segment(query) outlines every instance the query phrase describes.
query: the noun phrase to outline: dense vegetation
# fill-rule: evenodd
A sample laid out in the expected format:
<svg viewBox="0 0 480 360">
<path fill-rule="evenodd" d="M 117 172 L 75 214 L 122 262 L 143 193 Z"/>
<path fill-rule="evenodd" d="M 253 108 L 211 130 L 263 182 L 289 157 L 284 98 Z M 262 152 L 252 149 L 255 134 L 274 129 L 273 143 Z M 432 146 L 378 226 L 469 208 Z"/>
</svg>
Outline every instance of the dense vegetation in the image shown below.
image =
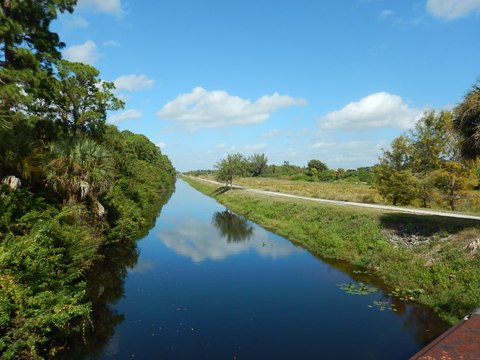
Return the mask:
<svg viewBox="0 0 480 360">
<path fill-rule="evenodd" d="M 394 140 L 390 151 L 384 151 L 375 172 L 375 184 L 380 194 L 387 200 L 395 205 L 408 205 L 412 204 L 423 207 L 444 207 L 455 211 L 461 202 L 465 201 L 469 192 L 478 184 L 475 162 L 463 159 L 460 155 L 460 139 L 453 126 L 452 113 L 448 111 L 437 113 L 431 111 L 424 114 L 410 133 L 400 136 Z"/>
<path fill-rule="evenodd" d="M 310 160 L 307 165 L 303 167 L 291 164 L 286 160 L 282 165 L 268 164 L 268 157 L 264 154 L 254 154 L 248 157 L 240 153 L 226 155 L 227 157 L 218 161 L 215 166 L 215 170 L 195 170 L 186 172 L 187 175 L 194 176 L 213 176 L 220 181 L 231 184 L 232 179 L 241 177 L 262 178 L 260 177 L 284 180 L 319 182 L 334 182 L 371 184 L 373 180 L 374 168 L 370 167 L 362 167 L 355 169 L 330 169 L 326 164 L 319 160 L 315 159 Z"/>
<path fill-rule="evenodd" d="M 216 185 L 189 178 L 184 179 L 194 187 L 215 199 L 237 213 L 248 218 L 302 246 L 312 253 L 326 259 L 343 260 L 359 267 L 361 271 L 378 276 L 395 296 L 424 304 L 434 309 L 445 319 L 453 323 L 467 314 L 480 304 L 480 245 L 478 241 L 480 230 L 475 221 L 429 216 L 418 216 L 378 210 L 321 204 L 300 200 L 270 197 L 238 190 L 220 191 Z"/>
<path fill-rule="evenodd" d="M 121 132 L 106 123 L 107 111 L 120 109 L 124 104 L 113 95 L 113 84 L 100 80 L 98 71 L 90 66 L 61 60 L 59 50 L 63 45 L 55 33 L 50 32 L 49 25 L 59 12 L 72 11 L 76 0 L 20 1 L 0 1 L 0 178 L 2 182 L 0 188 L 0 358 L 37 358 L 54 356 L 63 350 L 66 339 L 76 334 L 87 334 L 92 323 L 93 298 L 88 296 L 90 274 L 108 255 L 107 249 L 129 246 L 151 224 L 165 197 L 164 192 L 173 186 L 175 172 L 168 158 L 144 136 L 125 131 Z"/>
</svg>

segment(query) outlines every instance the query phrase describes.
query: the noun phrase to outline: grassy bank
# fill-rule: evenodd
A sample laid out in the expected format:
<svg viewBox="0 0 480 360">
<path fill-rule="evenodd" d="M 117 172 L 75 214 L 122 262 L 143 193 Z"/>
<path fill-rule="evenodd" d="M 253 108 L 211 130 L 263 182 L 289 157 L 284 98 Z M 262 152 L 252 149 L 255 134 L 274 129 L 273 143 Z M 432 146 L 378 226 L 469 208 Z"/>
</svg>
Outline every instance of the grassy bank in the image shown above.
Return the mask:
<svg viewBox="0 0 480 360">
<path fill-rule="evenodd" d="M 333 259 L 344 260 L 373 272 L 389 287 L 396 290 L 398 297 L 407 294 L 416 301 L 432 308 L 444 319 L 453 323 L 464 316 L 480 304 L 480 239 L 480 223 L 472 221 L 441 218 L 434 216 L 419 216 L 375 210 L 313 203 L 308 201 L 269 197 L 237 190 L 224 191 L 215 185 L 189 179 L 184 179 L 198 190 L 212 197 L 232 210 L 303 247 L 315 255 Z"/>
</svg>

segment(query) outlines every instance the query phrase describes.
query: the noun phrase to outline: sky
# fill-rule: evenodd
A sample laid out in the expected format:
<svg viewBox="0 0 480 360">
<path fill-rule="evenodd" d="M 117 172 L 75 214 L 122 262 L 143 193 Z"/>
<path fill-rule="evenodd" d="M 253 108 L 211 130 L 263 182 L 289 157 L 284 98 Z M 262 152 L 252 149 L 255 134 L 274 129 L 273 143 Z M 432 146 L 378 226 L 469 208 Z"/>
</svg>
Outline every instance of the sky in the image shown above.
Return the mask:
<svg viewBox="0 0 480 360">
<path fill-rule="evenodd" d="M 232 153 L 241 153 L 246 156 L 263 152 L 272 164 L 290 163 L 304 167 L 310 159 L 319 159 L 332 168 L 352 169 L 376 164 L 383 149 L 388 150 L 392 140 L 411 129 L 426 110 L 450 109 L 460 102 L 470 88 L 480 77 L 480 47 L 477 42 L 480 29 L 480 0 L 149 0 L 79 0 L 74 14 L 61 14 L 52 27 L 66 45 L 62 52 L 65 59 L 92 65 L 99 69 L 101 78 L 116 84 L 115 94 L 126 103 L 124 110 L 108 113 L 108 121 L 120 129 L 144 134 L 168 156 L 178 171 L 213 169 L 217 161 Z"/>
</svg>

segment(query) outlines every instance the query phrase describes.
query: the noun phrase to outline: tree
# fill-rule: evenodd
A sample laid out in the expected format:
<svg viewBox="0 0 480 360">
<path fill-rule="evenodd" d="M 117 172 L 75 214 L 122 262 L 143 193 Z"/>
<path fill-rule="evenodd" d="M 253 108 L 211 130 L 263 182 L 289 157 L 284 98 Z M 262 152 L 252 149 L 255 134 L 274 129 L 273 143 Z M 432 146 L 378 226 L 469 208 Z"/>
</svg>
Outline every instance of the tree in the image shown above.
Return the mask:
<svg viewBox="0 0 480 360">
<path fill-rule="evenodd" d="M 34 140 L 34 132 L 31 126 L 25 122 L 16 122 L 4 136 L 0 136 L 0 180 L 7 176 L 13 175 L 22 179 L 23 184 L 39 181 L 44 163 L 44 157 L 42 151 L 42 145 L 40 140 Z"/>
<path fill-rule="evenodd" d="M 261 175 L 264 174 L 268 166 L 268 160 L 265 154 L 254 154 L 248 158 L 248 162 L 249 162 L 251 168 L 252 176 L 256 177 Z"/>
<path fill-rule="evenodd" d="M 432 202 L 435 189 L 435 182 L 433 176 L 433 172 L 441 168 L 442 164 L 446 161 L 455 160 L 456 138 L 452 130 L 452 116 L 450 111 L 442 111 L 437 114 L 432 110 L 424 113 L 423 117 L 416 123 L 415 128 L 411 133 L 412 145 L 413 150 L 412 155 L 411 168 L 417 180 L 417 197 L 420 199 L 422 207 L 427 207 Z"/>
<path fill-rule="evenodd" d="M 412 172 L 409 168 L 411 163 L 413 149 L 409 138 L 405 136 L 401 136 L 393 140 L 391 151 L 384 151 L 379 164 L 375 170 L 375 176 L 374 185 L 378 190 L 381 196 L 394 205 L 408 205 L 415 197 L 415 178 Z"/>
<path fill-rule="evenodd" d="M 60 49 L 64 46 L 56 33 L 50 31 L 49 27 L 52 20 L 56 19 L 58 12 L 72 12 L 77 0 L 0 0 L 0 127 L 4 130 L 10 128 L 13 123 L 23 116 L 22 112 L 17 110 L 33 100 L 28 96 L 36 93 L 35 98 L 40 94 L 47 97 L 49 93 L 48 85 L 53 63 L 61 58 Z"/>
<path fill-rule="evenodd" d="M 58 12 L 73 12 L 77 0 L 0 0 L 0 41 L 1 45 L 0 50 L 0 66 L 7 68 L 23 69 L 28 68 L 34 69 L 38 67 L 42 64 L 48 66 L 54 60 L 58 60 L 61 56 L 59 51 L 64 45 L 60 40 L 58 35 L 49 30 L 51 21 L 57 18 Z"/>
<path fill-rule="evenodd" d="M 467 165 L 454 161 L 449 161 L 444 163 L 440 169 L 434 172 L 433 176 L 435 180 L 435 185 L 440 191 L 441 195 L 452 211 L 454 211 L 459 200 L 478 183 L 478 179 L 476 177 L 472 168 Z"/>
<path fill-rule="evenodd" d="M 238 153 L 234 154 L 229 154 L 225 159 L 219 160 L 215 166 L 218 170 L 216 176 L 217 180 L 225 183 L 227 188 L 230 183 L 230 189 L 232 186 L 234 176 L 243 176 L 247 174 L 248 170 L 248 162 L 242 154 Z"/>
<path fill-rule="evenodd" d="M 101 195 L 105 193 L 109 190 L 113 180 L 113 166 L 110 155 L 103 147 L 92 140 L 87 138 L 82 138 L 71 141 L 63 141 L 56 144 L 52 150 L 53 159 L 49 163 L 46 168 L 46 181 L 48 186 L 61 195 L 64 200 L 64 205 L 71 205 L 88 200 L 95 201 Z"/>
<path fill-rule="evenodd" d="M 320 172 L 328 170 L 328 166 L 320 160 L 313 159 L 308 162 L 307 166 L 310 171 L 313 169 L 317 170 L 316 171 L 316 172 Z"/>
<path fill-rule="evenodd" d="M 480 154 L 480 79 L 470 90 L 465 96 L 463 100 L 454 110 L 454 117 L 453 122 L 455 130 L 460 134 L 460 151 L 463 158 L 469 160 L 473 160 L 478 158 Z"/>
<path fill-rule="evenodd" d="M 110 82 L 106 82 L 99 79 L 99 71 L 91 66 L 80 63 L 73 63 L 62 59 L 57 65 L 58 73 L 58 81 L 56 85 L 56 92 L 54 102 L 54 106 L 50 108 L 50 113 L 57 123 L 63 128 L 64 132 L 69 132 L 73 135 L 85 134 L 89 134 L 95 137 L 101 136 L 105 130 L 105 126 L 107 111 L 112 110 L 117 110 L 123 108 L 124 103 L 113 95 L 114 84 Z"/>
</svg>

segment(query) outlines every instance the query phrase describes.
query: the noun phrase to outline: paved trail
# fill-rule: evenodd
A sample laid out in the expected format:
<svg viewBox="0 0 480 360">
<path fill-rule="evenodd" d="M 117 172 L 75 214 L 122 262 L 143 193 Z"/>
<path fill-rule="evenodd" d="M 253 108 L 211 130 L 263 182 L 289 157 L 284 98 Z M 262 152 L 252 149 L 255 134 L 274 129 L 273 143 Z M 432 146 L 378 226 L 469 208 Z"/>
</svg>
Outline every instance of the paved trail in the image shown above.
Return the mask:
<svg viewBox="0 0 480 360">
<path fill-rule="evenodd" d="M 343 206 L 353 206 L 385 210 L 422 215 L 429 215 L 474 220 L 480 221 L 480 216 L 469 215 L 457 213 L 436 211 L 420 209 L 407 208 L 394 206 L 373 204 L 353 202 L 342 201 L 323 199 L 300 196 L 289 194 L 262 190 L 233 185 L 233 188 L 239 189 L 250 192 L 270 196 L 282 197 L 306 200 L 311 201 L 338 205 Z M 190 178 L 223 186 L 224 184 L 215 181 L 194 177 Z"/>
</svg>

